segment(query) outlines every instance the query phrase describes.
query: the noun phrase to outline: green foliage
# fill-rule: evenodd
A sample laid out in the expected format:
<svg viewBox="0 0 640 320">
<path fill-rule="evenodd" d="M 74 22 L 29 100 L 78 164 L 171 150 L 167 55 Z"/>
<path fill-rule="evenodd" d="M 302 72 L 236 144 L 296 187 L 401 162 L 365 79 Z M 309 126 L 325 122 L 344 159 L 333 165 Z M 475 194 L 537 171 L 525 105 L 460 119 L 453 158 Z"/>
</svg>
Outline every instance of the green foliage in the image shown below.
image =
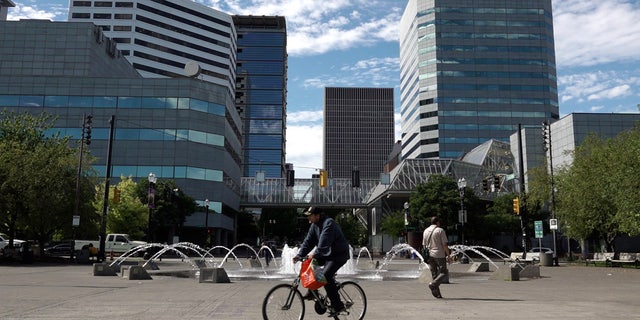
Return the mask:
<svg viewBox="0 0 640 320">
<path fill-rule="evenodd" d="M 557 214 L 562 232 L 573 238 L 587 238 L 594 235 L 605 240 L 609 248 L 617 236 L 621 233 L 626 233 L 631 236 L 640 235 L 639 213 L 640 209 L 640 184 L 637 178 L 640 173 L 640 129 L 637 127 L 632 130 L 624 132 L 613 138 L 603 139 L 594 135 L 588 136 L 576 149 L 573 154 L 574 160 L 571 167 L 561 170 L 556 177 L 558 189 L 557 198 Z"/>
<path fill-rule="evenodd" d="M 364 246 L 368 244 L 367 234 L 367 230 L 364 226 L 351 212 L 347 210 L 337 215 L 336 220 L 344 234 L 347 240 L 351 246 Z"/>
<path fill-rule="evenodd" d="M 75 205 L 77 173 L 77 151 L 69 146 L 69 138 L 45 133 L 52 128 L 54 119 L 44 113 L 36 116 L 27 113 L 19 114 L 2 111 L 0 115 L 0 220 L 1 228 L 13 235 L 19 235 L 24 238 L 38 240 L 41 244 L 51 239 L 55 235 L 63 234 L 70 239 L 72 217 Z M 85 200 L 92 196 L 92 179 L 85 175 L 81 175 L 79 192 L 81 217 L 86 216 L 88 207 Z"/>
<path fill-rule="evenodd" d="M 144 205 L 137 196 L 137 184 L 130 178 L 121 177 L 120 182 L 109 190 L 109 210 L 106 228 L 106 233 L 127 233 L 134 239 L 142 239 L 146 232 L 148 217 L 148 210 L 145 203 Z M 102 209 L 102 202 L 104 195 L 103 187 L 102 185 L 98 193 L 100 196 L 96 197 L 95 205 L 100 212 Z M 116 186 L 120 190 L 120 199 L 118 203 L 114 203 L 114 190 Z"/>
<path fill-rule="evenodd" d="M 147 241 L 152 242 L 171 242 L 174 236 L 180 234 L 186 218 L 198 210 L 204 211 L 206 208 L 198 208 L 196 200 L 184 193 L 173 180 L 167 179 L 157 179 L 155 186 L 154 208 L 150 210 L 148 206 L 149 197 L 149 188 L 150 184 L 148 179 L 141 179 L 136 185 L 132 198 L 137 198 L 142 205 L 146 213 L 142 221 L 143 225 L 136 226 L 145 234 L 150 230 L 151 234 L 146 237 Z M 150 215 L 151 220 L 147 219 Z"/>
<path fill-rule="evenodd" d="M 457 222 L 458 211 L 460 208 L 460 197 L 456 181 L 451 177 L 440 175 L 432 175 L 427 183 L 420 184 L 416 186 L 416 190 L 412 192 L 409 203 L 410 205 L 410 225 L 415 226 L 417 230 L 422 230 L 430 224 L 430 220 L 432 216 L 439 216 L 443 221 L 442 226 L 454 224 Z"/>
<path fill-rule="evenodd" d="M 382 219 L 380 228 L 383 233 L 393 237 L 400 237 L 401 233 L 405 231 L 406 227 L 404 221 L 404 212 L 397 211 L 388 215 Z"/>
</svg>

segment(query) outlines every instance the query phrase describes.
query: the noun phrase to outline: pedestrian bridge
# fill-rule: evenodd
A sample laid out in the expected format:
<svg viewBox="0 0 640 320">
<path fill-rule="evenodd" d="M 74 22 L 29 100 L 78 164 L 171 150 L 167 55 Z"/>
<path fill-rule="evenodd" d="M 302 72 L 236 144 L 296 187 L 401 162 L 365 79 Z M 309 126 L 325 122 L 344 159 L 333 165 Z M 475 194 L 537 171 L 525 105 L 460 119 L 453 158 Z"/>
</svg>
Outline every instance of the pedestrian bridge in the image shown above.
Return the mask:
<svg viewBox="0 0 640 320">
<path fill-rule="evenodd" d="M 259 180 L 253 177 L 243 177 L 241 181 L 241 207 L 297 207 L 317 206 L 341 208 L 365 208 L 372 191 L 381 181 L 377 179 L 361 179 L 359 187 L 353 187 L 350 179 L 330 179 L 327 187 L 321 187 L 317 178 L 303 179 L 295 179 L 294 186 L 286 186 L 286 178 L 267 178 Z"/>
</svg>

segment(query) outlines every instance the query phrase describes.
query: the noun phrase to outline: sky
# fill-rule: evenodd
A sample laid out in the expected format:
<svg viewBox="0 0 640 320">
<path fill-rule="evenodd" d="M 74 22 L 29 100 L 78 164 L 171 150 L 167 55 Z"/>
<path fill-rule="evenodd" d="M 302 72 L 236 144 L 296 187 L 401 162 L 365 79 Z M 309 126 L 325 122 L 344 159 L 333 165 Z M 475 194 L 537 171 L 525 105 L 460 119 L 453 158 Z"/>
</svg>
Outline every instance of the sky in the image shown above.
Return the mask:
<svg viewBox="0 0 640 320">
<path fill-rule="evenodd" d="M 322 118 L 324 87 L 374 87 L 395 88 L 396 128 L 399 128 L 399 22 L 407 0 L 194 0 L 202 4 L 230 14 L 249 15 L 283 15 L 287 21 L 288 81 L 287 130 L 286 161 L 294 164 L 297 178 L 308 178 L 322 166 Z M 639 113 L 640 102 L 640 0 L 553 0 L 554 26 L 560 112 L 561 117 L 574 112 L 619 113 Z M 17 6 L 8 10 L 8 21 L 28 18 L 66 21 L 69 0 L 12 0 Z M 395 140 L 401 139 L 397 129 Z"/>
</svg>

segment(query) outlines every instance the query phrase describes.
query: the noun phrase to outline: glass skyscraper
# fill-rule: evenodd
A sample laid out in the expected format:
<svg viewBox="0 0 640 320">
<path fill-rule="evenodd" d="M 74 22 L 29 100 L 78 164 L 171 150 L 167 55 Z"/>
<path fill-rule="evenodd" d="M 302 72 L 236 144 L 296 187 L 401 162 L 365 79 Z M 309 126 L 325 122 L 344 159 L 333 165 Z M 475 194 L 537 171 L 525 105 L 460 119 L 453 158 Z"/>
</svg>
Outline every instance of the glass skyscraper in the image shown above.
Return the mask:
<svg viewBox="0 0 640 320">
<path fill-rule="evenodd" d="M 518 124 L 538 126 L 543 120 L 558 119 L 558 104 L 551 0 L 516 1 L 505 0 L 409 0 L 402 18 L 400 28 L 402 143 L 404 158 L 459 158 L 477 146 L 491 139 L 496 139 L 508 142 L 511 134 L 517 130 Z"/>
<path fill-rule="evenodd" d="M 284 17 L 274 16 L 233 16 L 233 20 L 237 33 L 237 43 L 238 49 L 236 67 L 237 78 L 236 83 L 236 107 L 241 115 L 244 123 L 243 176 L 248 177 L 255 176 L 258 171 L 262 171 L 269 178 L 280 178 L 284 176 L 285 164 L 286 124 L 286 76 L 287 72 L 286 33 L 286 23 Z"/>
</svg>

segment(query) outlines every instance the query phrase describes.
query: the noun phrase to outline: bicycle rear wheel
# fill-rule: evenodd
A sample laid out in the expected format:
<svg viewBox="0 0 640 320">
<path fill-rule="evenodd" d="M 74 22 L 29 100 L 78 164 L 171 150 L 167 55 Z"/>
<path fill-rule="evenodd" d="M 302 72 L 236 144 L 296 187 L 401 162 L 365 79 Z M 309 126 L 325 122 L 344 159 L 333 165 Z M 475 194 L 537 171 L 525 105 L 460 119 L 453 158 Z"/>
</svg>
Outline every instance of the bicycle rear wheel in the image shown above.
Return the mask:
<svg viewBox="0 0 640 320">
<path fill-rule="evenodd" d="M 298 289 L 289 284 L 279 284 L 271 289 L 267 294 L 263 301 L 262 310 L 263 320 L 292 319 L 302 320 L 304 316 L 305 308 L 303 297 Z"/>
<path fill-rule="evenodd" d="M 366 296 L 363 289 L 356 283 L 351 281 L 347 281 L 342 283 L 341 283 L 339 291 L 341 299 L 344 303 L 347 308 L 348 314 L 340 314 L 340 319 L 360 320 L 364 319 L 367 307 L 367 303 Z"/>
</svg>

